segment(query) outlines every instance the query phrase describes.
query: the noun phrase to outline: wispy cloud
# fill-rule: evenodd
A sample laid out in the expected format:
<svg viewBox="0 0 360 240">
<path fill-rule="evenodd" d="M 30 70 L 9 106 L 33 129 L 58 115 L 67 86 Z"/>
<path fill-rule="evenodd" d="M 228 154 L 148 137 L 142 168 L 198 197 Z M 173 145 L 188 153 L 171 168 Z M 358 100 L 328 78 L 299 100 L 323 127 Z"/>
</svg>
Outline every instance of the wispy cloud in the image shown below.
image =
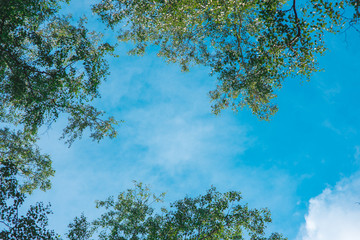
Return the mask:
<svg viewBox="0 0 360 240">
<path fill-rule="evenodd" d="M 119 63 L 123 68 L 114 70 L 109 80 L 102 88 L 103 98 L 97 103 L 125 122 L 119 129 L 119 137 L 112 141 L 106 140 L 97 145 L 86 138 L 77 142 L 69 149 L 57 140 L 63 122 L 61 121 L 42 137 L 41 146 L 53 156 L 56 175 L 53 181 L 53 188 L 46 193 L 37 192 L 31 197 L 32 201 L 51 201 L 55 215 L 51 218 L 51 225 L 60 233 L 65 232 L 68 223 L 83 211 L 91 218 L 98 214 L 94 207 L 94 201 L 113 195 L 132 187 L 132 180 L 141 181 L 151 185 L 154 192 L 167 192 L 167 201 L 173 201 L 181 198 L 188 194 L 193 196 L 204 193 L 212 184 L 222 191 L 235 190 L 241 191 L 251 207 L 269 207 L 274 214 L 274 231 L 282 232 L 282 227 L 289 228 L 289 224 L 283 224 L 281 218 L 292 212 L 295 204 L 296 181 L 287 172 L 275 167 L 267 169 L 262 166 L 249 166 L 244 163 L 244 153 L 257 142 L 251 133 L 252 129 L 241 122 L 240 117 L 225 111 L 220 118 L 211 114 L 207 93 L 213 84 L 211 79 L 198 68 L 188 74 L 180 74 L 177 66 L 160 63 L 152 58 L 145 58 L 136 64 L 131 64 L 131 59 L 125 62 Z M 199 81 L 192 81 L 195 77 Z"/>
</svg>

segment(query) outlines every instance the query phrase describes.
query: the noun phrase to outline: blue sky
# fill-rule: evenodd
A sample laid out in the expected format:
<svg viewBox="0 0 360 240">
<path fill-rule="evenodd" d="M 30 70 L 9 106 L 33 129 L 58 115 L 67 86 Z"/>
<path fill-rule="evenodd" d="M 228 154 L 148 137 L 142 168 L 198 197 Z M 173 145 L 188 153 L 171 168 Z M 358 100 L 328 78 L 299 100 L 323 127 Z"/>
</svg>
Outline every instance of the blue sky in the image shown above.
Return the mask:
<svg viewBox="0 0 360 240">
<path fill-rule="evenodd" d="M 222 191 L 237 190 L 243 193 L 245 203 L 252 207 L 268 207 L 272 213 L 273 222 L 269 227 L 269 231 L 281 232 L 290 239 L 308 240 L 323 239 L 355 239 L 360 233 L 357 226 L 360 220 L 360 206 L 354 203 L 360 200 L 360 94 L 360 35 L 348 30 L 347 34 L 326 37 L 329 50 L 324 57 L 319 58 L 319 62 L 324 71 L 314 75 L 309 82 L 302 82 L 298 79 L 287 79 L 278 95 L 279 111 L 270 122 L 260 121 L 247 110 L 236 113 L 225 111 L 219 116 L 212 116 L 208 94 L 216 85 L 216 78 L 209 76 L 207 68 L 195 67 L 187 73 L 182 73 L 177 65 L 166 63 L 151 51 L 143 57 L 126 56 L 126 44 L 119 45 L 119 58 L 109 59 L 111 75 L 101 87 L 101 97 L 95 104 L 120 120 L 126 121 L 118 127 L 119 135 L 114 141 L 106 139 L 98 144 L 90 141 L 86 136 L 69 148 L 58 140 L 66 119 L 61 119 L 42 135 L 40 143 L 43 152 L 51 154 L 56 172 L 52 189 L 44 193 L 39 191 L 30 196 L 29 202 L 40 201 L 51 202 L 54 213 L 51 218 L 51 225 L 58 233 L 63 234 L 69 222 L 83 211 L 90 219 L 99 216 L 93 201 L 117 194 L 132 186 L 133 179 L 150 185 L 155 192 L 167 192 L 167 199 L 171 201 L 182 198 L 187 194 L 193 196 L 204 193 L 212 184 Z M 74 0 L 64 12 L 76 10 L 76 16 L 89 7 L 90 1 Z M 88 17 L 91 27 L 101 29 L 102 25 Z"/>
</svg>

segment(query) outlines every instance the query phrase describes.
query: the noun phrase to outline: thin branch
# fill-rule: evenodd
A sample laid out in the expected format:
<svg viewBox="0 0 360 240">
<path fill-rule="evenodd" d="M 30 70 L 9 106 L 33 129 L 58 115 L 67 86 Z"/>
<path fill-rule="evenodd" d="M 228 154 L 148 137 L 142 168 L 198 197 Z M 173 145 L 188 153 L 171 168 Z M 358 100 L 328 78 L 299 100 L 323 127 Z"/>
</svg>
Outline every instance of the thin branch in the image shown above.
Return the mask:
<svg viewBox="0 0 360 240">
<path fill-rule="evenodd" d="M 11 226 L 4 222 L 5 221 L 0 221 L 0 223 L 4 224 L 5 226 L 11 229 Z"/>
<path fill-rule="evenodd" d="M 237 28 L 235 28 L 237 43 L 237 47 L 240 53 L 241 62 L 243 66 L 243 67 L 245 70 L 246 74 L 248 74 L 248 70 L 246 64 L 243 54 L 242 48 L 241 45 L 242 41 L 241 34 L 242 21 L 241 16 L 238 16 L 240 21 L 240 26 Z M 238 74 L 241 68 L 241 65 L 238 72 Z"/>
<path fill-rule="evenodd" d="M 297 14 L 296 5 L 296 0 L 293 0 L 293 4 L 291 8 L 291 10 L 292 8 L 294 13 L 295 19 L 295 21 L 297 29 L 297 35 L 293 38 L 289 44 L 291 46 L 296 41 L 300 38 L 301 38 L 301 29 L 299 25 L 299 19 Z"/>
</svg>

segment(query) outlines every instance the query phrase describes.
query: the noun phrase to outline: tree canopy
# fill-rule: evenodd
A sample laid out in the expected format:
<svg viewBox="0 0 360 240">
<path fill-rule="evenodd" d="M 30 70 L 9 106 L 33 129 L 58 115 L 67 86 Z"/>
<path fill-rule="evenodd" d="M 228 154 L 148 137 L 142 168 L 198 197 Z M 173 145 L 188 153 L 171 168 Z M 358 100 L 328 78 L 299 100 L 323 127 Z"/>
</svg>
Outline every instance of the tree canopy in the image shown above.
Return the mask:
<svg viewBox="0 0 360 240">
<path fill-rule="evenodd" d="M 21 131 L 12 131 L 7 128 L 0 129 L 0 150 L 1 158 L 0 165 L 9 161 L 15 166 L 17 166 L 18 179 L 21 183 L 20 189 L 24 192 L 31 192 L 38 187 L 43 190 L 49 189 L 51 185 L 49 178 L 54 175 L 54 171 L 52 167 L 49 155 L 41 154 L 36 142 L 36 138 L 30 134 L 25 133 Z"/>
<path fill-rule="evenodd" d="M 210 68 L 211 74 L 217 76 L 219 83 L 214 91 L 210 91 L 210 97 L 214 102 L 213 111 L 216 115 L 224 108 L 231 107 L 235 110 L 247 106 L 261 119 L 267 119 L 277 111 L 277 106 L 274 100 L 285 79 L 293 77 L 309 80 L 312 73 L 320 70 L 317 61 L 317 56 L 325 52 L 324 36 L 325 32 L 336 32 L 344 26 L 355 26 L 359 18 L 359 0 L 334 1 L 318 0 L 303 1 L 299 3 L 295 0 L 251 0 L 157 0 L 153 1 L 103 0 L 98 4 L 94 5 L 93 9 L 109 27 L 118 30 L 118 40 L 123 41 L 132 41 L 135 45 L 130 54 L 143 54 L 148 46 L 157 45 L 158 56 L 164 57 L 167 61 L 179 63 L 185 72 L 191 64 L 199 64 Z"/>
<path fill-rule="evenodd" d="M 7 127 L 0 130 L 0 141 L 1 161 L 12 160 L 18 167 L 20 174 L 32 179 L 26 190 L 30 191 L 40 186 L 43 190 L 50 187 L 48 179 L 54 172 L 51 168 L 51 161 L 47 155 L 40 155 L 36 145 L 38 131 L 40 127 L 48 125 L 57 120 L 61 113 L 68 116 L 68 123 L 64 130 L 62 137 L 69 145 L 77 138 L 81 137 L 84 130 L 88 128 L 91 132 L 90 138 L 98 141 L 105 136 L 113 137 L 117 134 L 113 125 L 117 123 L 111 116 L 108 120 L 102 118 L 103 113 L 90 104 L 93 99 L 99 97 L 98 86 L 108 75 L 108 67 L 104 57 L 114 49 L 107 43 L 102 43 L 100 34 L 89 32 L 85 25 L 85 19 L 81 19 L 77 25 L 73 24 L 74 20 L 69 16 L 59 15 L 60 3 L 66 1 L 50 0 L 16 0 L 12 1 L 3 1 L 0 5 L 0 119 L 1 125 Z M 20 129 L 15 131 L 9 129 Z"/>
<path fill-rule="evenodd" d="M 36 132 L 41 125 L 57 120 L 60 113 L 69 113 L 69 123 L 64 132 L 64 136 L 69 135 L 68 141 L 72 142 L 87 126 L 93 130 L 91 137 L 97 141 L 105 135 L 115 136 L 115 132 L 111 125 L 115 120 L 100 120 L 102 113 L 86 103 L 99 96 L 98 89 L 99 84 L 103 81 L 108 73 L 108 67 L 104 59 L 105 54 L 113 49 L 109 44 L 99 44 L 100 36 L 94 33 L 89 33 L 82 19 L 78 25 L 73 25 L 71 17 L 58 15 L 59 1 L 51 0 L 18 0 L 16 1 L 6 1 L 0 8 L 0 32 L 1 40 L 0 45 L 1 57 L 0 68 L 1 118 L 2 122 L 9 122 L 13 124 L 22 124 L 27 131 Z"/>
<path fill-rule="evenodd" d="M 25 194 L 21 192 L 16 178 L 17 174 L 17 170 L 16 165 L 9 161 L 3 161 L 0 165 L 0 239 L 7 240 L 20 240 L 43 239 L 54 239 L 57 237 L 53 231 L 48 229 L 48 215 L 52 213 L 49 207 L 40 202 L 30 206 L 28 210 L 22 215 L 20 214 L 22 205 L 24 204 L 25 198 Z"/>
<path fill-rule="evenodd" d="M 240 192 L 232 191 L 224 193 L 218 192 L 214 186 L 208 190 L 206 194 L 195 197 L 187 197 L 170 204 L 170 208 L 161 208 L 161 211 L 156 211 L 154 204 L 157 205 L 163 201 L 165 194 L 157 195 L 152 193 L 149 188 L 141 183 L 136 183 L 134 188 L 121 193 L 116 197 L 111 197 L 104 201 L 97 201 L 97 208 L 105 208 L 105 213 L 99 218 L 90 224 L 84 216 L 77 218 L 69 226 L 68 237 L 73 240 L 75 235 L 84 240 L 84 236 L 90 237 L 95 231 L 99 233 L 98 238 L 103 240 L 118 239 L 130 239 L 134 240 L 139 239 L 203 239 L 238 239 L 279 240 L 284 239 L 281 234 L 274 233 L 267 237 L 265 235 L 266 224 L 271 223 L 270 213 L 268 209 L 251 209 L 246 205 L 240 204 L 241 196 Z"/>
</svg>

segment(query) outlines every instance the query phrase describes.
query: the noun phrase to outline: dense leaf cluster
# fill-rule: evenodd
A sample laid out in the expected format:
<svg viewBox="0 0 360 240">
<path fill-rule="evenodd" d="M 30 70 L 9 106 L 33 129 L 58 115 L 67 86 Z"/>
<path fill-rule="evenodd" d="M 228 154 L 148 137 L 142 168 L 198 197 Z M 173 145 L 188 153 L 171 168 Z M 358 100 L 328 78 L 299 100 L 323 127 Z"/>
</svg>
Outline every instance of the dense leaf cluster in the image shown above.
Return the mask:
<svg viewBox="0 0 360 240">
<path fill-rule="evenodd" d="M 351 18 L 354 23 L 359 16 L 359 1 L 354 0 L 340 1 L 310 0 L 299 3 L 294 0 L 195 0 L 144 0 L 140 1 L 118 0 L 103 0 L 92 8 L 110 28 L 119 30 L 118 40 L 123 41 L 132 41 L 136 45 L 129 53 L 136 54 L 143 54 L 148 45 L 158 45 L 158 55 L 170 62 L 178 62 L 184 71 L 188 70 L 190 64 L 199 64 L 211 68 L 211 74 L 216 75 L 219 81 L 216 89 L 210 92 L 211 99 L 216 102 L 213 106 L 213 112 L 217 114 L 226 107 L 231 107 L 235 110 L 247 106 L 261 119 L 267 119 L 277 111 L 277 107 L 273 100 L 287 77 L 298 77 L 309 80 L 311 74 L 319 70 L 316 57 L 325 51 L 323 36 L 326 31 L 335 31 L 343 25 L 344 15 L 342 11 L 350 5 L 356 12 Z"/>
<path fill-rule="evenodd" d="M 164 198 L 164 193 L 159 196 L 152 193 L 147 186 L 137 182 L 134 189 L 130 189 L 126 192 L 120 193 L 116 198 L 111 197 L 104 201 L 97 201 L 97 207 L 105 208 L 106 212 L 98 219 L 92 223 L 93 228 L 84 216 L 75 219 L 74 223 L 69 225 L 70 228 L 68 236 L 91 236 L 95 231 L 99 232 L 99 239 L 107 240 L 112 239 L 123 240 L 130 239 L 134 240 L 147 239 L 167 239 L 171 240 L 190 239 L 204 239 L 211 240 L 226 239 L 279 240 L 285 239 L 279 233 L 274 233 L 268 237 L 265 236 L 265 232 L 266 224 L 271 222 L 270 213 L 268 209 L 249 209 L 247 205 L 240 205 L 241 196 L 240 193 L 234 191 L 223 193 L 218 192 L 213 186 L 206 194 L 194 198 L 190 197 L 186 197 L 171 204 L 170 209 L 162 208 L 160 213 L 154 210 L 153 204 L 162 202 Z"/>
<path fill-rule="evenodd" d="M 32 0 L 6 1 L 0 8 L 0 90 L 1 98 L 0 107 L 1 121 L 16 124 L 22 124 L 27 131 L 34 133 L 45 123 L 50 123 L 58 118 L 60 113 L 69 113 L 69 124 L 64 133 L 69 135 L 69 144 L 81 134 L 84 128 L 88 127 L 93 128 L 93 139 L 98 140 L 105 135 L 115 136 L 115 132 L 112 126 L 114 120 L 102 120 L 98 117 L 103 114 L 86 103 L 99 96 L 98 89 L 99 84 L 104 80 L 108 69 L 107 65 L 103 58 L 107 52 L 113 48 L 107 44 L 99 44 L 99 35 L 89 33 L 82 20 L 78 25 L 71 25 L 71 17 L 55 15 L 59 7 L 58 1 Z"/>
<path fill-rule="evenodd" d="M 70 144 L 77 138 L 81 137 L 84 130 L 88 128 L 91 130 L 91 138 L 98 141 L 105 136 L 115 137 L 116 132 L 113 126 L 117 122 L 112 118 L 102 119 L 103 112 L 98 110 L 89 103 L 99 95 L 98 90 L 100 84 L 108 74 L 108 66 L 104 59 L 105 55 L 114 49 L 108 44 L 100 44 L 100 35 L 89 32 L 83 19 L 75 26 L 71 17 L 58 14 L 61 1 L 55 0 L 15 0 L 11 1 L 2 1 L 0 5 L 0 123 L 8 128 L 0 129 L 0 162 L 11 160 L 18 168 L 20 173 L 30 181 L 25 190 L 30 192 L 38 186 L 44 190 L 50 188 L 50 183 L 48 179 L 54 172 L 51 168 L 51 161 L 47 155 L 41 155 L 36 146 L 37 134 L 40 127 L 51 124 L 63 113 L 68 116 L 68 124 L 64 130 L 62 137 Z M 9 129 L 21 129 L 17 131 Z"/>
<path fill-rule="evenodd" d="M 3 162 L 10 162 L 17 167 L 19 177 L 22 182 L 21 191 L 31 193 L 34 189 L 39 188 L 43 190 L 49 189 L 51 185 L 50 182 L 49 177 L 54 175 L 54 170 L 52 169 L 50 157 L 47 155 L 41 154 L 39 149 L 36 145 L 36 138 L 30 134 L 19 131 L 12 131 L 8 128 L 0 129 L 0 167 Z"/>
<path fill-rule="evenodd" d="M 48 206 L 46 206 L 42 203 L 36 203 L 35 205 L 31 205 L 24 215 L 19 212 L 24 211 L 21 207 L 24 203 L 25 198 L 25 194 L 20 191 L 16 177 L 17 173 L 17 169 L 15 165 L 9 161 L 3 161 L 0 165 L 0 239 L 5 240 L 17 240 L 46 239 L 54 239 L 57 237 L 53 231 L 47 228 L 48 223 L 48 219 L 47 215 L 51 213 Z"/>
</svg>

